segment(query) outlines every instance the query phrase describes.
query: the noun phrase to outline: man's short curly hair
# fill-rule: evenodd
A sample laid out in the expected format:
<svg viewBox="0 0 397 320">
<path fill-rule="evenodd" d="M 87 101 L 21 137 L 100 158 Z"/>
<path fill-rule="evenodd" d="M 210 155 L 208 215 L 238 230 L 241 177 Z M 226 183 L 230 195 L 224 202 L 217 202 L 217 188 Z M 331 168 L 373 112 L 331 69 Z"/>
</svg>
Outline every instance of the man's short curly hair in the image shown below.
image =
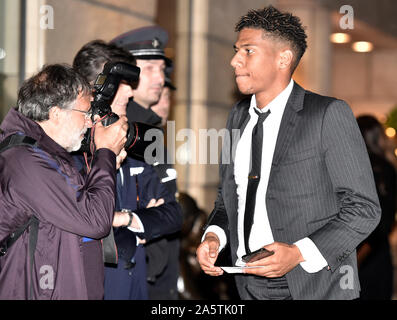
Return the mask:
<svg viewBox="0 0 397 320">
<path fill-rule="evenodd" d="M 297 66 L 307 47 L 307 43 L 306 40 L 307 36 L 299 18 L 289 13 L 285 13 L 281 12 L 272 6 L 268 6 L 263 9 L 251 10 L 245 15 L 241 17 L 239 22 L 236 24 L 235 31 L 240 32 L 243 28 L 264 29 L 266 35 L 281 40 L 288 42 L 290 44 L 291 48 L 295 55 L 295 60 L 292 66 L 292 73 Z"/>
</svg>

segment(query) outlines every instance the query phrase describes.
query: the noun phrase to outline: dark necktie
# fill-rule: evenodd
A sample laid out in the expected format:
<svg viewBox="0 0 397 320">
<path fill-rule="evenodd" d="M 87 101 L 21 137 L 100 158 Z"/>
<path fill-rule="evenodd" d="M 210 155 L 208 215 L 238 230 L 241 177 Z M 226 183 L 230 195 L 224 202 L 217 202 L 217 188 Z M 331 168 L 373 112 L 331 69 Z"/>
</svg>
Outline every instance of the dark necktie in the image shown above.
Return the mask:
<svg viewBox="0 0 397 320">
<path fill-rule="evenodd" d="M 261 169 L 262 152 L 263 134 L 263 123 L 270 113 L 270 110 L 265 113 L 261 113 L 255 109 L 254 110 L 258 115 L 258 119 L 257 123 L 253 129 L 252 133 L 251 156 L 251 169 L 248 178 L 244 219 L 244 242 L 247 255 L 251 252 L 249 248 L 249 238 L 253 222 L 253 219 L 255 210 L 256 194 L 260 179 Z"/>
</svg>

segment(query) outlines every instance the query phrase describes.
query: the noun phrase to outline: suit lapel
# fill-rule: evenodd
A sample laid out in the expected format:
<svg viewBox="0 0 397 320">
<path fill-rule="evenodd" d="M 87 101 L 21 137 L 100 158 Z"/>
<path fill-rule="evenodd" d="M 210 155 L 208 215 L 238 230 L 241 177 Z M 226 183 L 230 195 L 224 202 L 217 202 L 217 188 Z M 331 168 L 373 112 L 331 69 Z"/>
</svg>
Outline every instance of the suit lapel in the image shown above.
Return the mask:
<svg viewBox="0 0 397 320">
<path fill-rule="evenodd" d="M 273 159 L 273 165 L 277 166 L 280 161 L 288 148 L 292 139 L 294 131 L 298 124 L 300 119 L 298 112 L 303 109 L 303 104 L 304 100 L 305 90 L 294 82 L 294 86 L 290 96 L 287 102 L 280 126 L 275 149 Z"/>
<path fill-rule="evenodd" d="M 232 131 L 232 139 L 233 143 L 231 152 L 232 156 L 232 162 L 234 165 L 235 154 L 238 142 L 243 134 L 244 130 L 250 119 L 249 110 L 250 105 L 251 97 L 250 97 L 241 101 L 239 105 L 239 112 L 233 125 L 232 123 L 232 128 L 237 130 Z"/>
<path fill-rule="evenodd" d="M 248 99 L 243 100 L 241 104 L 241 111 L 238 121 L 237 129 L 241 130 L 240 131 L 240 138 L 246 126 L 250 119 L 249 110 L 251 98 L 246 98 Z"/>
</svg>

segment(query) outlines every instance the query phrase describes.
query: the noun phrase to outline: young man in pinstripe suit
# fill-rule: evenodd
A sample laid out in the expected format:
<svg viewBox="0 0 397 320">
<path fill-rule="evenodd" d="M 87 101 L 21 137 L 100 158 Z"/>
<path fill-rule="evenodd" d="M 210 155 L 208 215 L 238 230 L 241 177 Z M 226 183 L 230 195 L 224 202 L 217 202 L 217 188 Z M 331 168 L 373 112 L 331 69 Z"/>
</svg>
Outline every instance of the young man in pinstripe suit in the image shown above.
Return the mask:
<svg viewBox="0 0 397 320">
<path fill-rule="evenodd" d="M 306 35 L 299 18 L 287 13 L 283 13 L 271 6 L 260 10 L 253 10 L 241 18 L 236 27 L 238 38 L 235 44 L 235 54 L 231 62 L 239 90 L 250 97 L 236 104 L 229 115 L 227 128 L 232 136 L 224 141 L 233 141 L 235 131 L 240 132 L 240 138 L 236 148 L 225 142 L 222 151 L 232 155 L 231 164 L 220 164 L 220 186 L 214 210 L 209 218 L 203 240 L 197 251 L 197 258 L 204 272 L 213 276 L 222 275 L 224 271 L 215 264 L 219 251 L 230 242 L 233 263 L 237 266 L 249 266 L 254 268 L 243 268 L 241 273 L 236 275 L 237 288 L 242 299 L 353 299 L 359 296 L 360 287 L 357 274 L 356 247 L 379 224 L 380 208 L 367 151 L 354 117 L 349 107 L 344 101 L 322 96 L 306 91 L 291 79 L 293 73 L 306 49 Z M 263 133 L 258 174 L 251 176 L 254 165 L 246 155 L 257 149 L 256 129 Z M 271 256 L 245 264 L 241 257 L 262 247 L 274 252 Z M 252 178 L 258 182 L 254 192 L 250 187 Z M 263 113 L 268 113 L 266 120 L 258 121 Z"/>
</svg>

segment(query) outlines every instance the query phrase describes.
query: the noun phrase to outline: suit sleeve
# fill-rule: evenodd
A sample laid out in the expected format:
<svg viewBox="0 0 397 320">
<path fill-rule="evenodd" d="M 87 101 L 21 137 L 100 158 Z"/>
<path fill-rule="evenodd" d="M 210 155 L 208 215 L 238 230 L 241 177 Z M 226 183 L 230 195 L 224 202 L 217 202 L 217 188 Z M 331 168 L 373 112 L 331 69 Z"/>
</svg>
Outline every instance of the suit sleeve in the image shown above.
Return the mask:
<svg viewBox="0 0 397 320">
<path fill-rule="evenodd" d="M 215 207 L 211 213 L 208 219 L 207 223 L 204 228 L 204 230 L 206 230 L 211 226 L 216 226 L 220 228 L 224 231 L 227 238 L 229 238 L 228 225 L 228 219 L 226 211 L 223 202 L 221 182 L 219 187 L 218 190 L 217 198 L 215 202 Z"/>
<path fill-rule="evenodd" d="M 204 233 L 201 239 L 201 242 L 204 241 L 205 237 L 208 232 L 212 232 L 216 234 L 219 240 L 219 247 L 218 251 L 221 251 L 226 245 L 228 241 L 228 236 L 230 232 L 226 233 L 228 226 L 228 221 L 226 212 L 223 207 L 223 212 L 221 211 L 219 206 L 219 202 L 223 202 L 223 200 L 218 198 L 215 203 L 215 208 L 210 215 L 208 219 L 207 223 L 204 227 Z M 221 198 L 223 196 L 218 194 Z"/>
<path fill-rule="evenodd" d="M 380 207 L 368 154 L 356 121 L 348 105 L 344 101 L 336 100 L 327 107 L 324 115 L 322 127 L 322 147 L 325 154 L 325 164 L 339 203 L 339 211 L 329 222 L 309 236 L 326 260 L 331 270 L 334 271 L 343 261 L 374 229 L 379 222 L 381 213 Z"/>
<path fill-rule="evenodd" d="M 229 235 L 228 218 L 224 203 L 222 188 L 227 164 L 222 164 L 223 154 L 226 153 L 231 157 L 233 156 L 232 147 L 232 129 L 237 127 L 232 123 L 235 123 L 237 110 L 239 103 L 237 103 L 232 109 L 229 115 L 226 126 L 227 132 L 229 136 L 229 139 L 225 139 L 222 148 L 222 153 L 220 157 L 221 161 L 219 167 L 219 184 L 215 206 L 208 219 L 207 223 L 204 227 L 204 231 L 210 226 L 217 226 L 222 229 L 225 233 L 227 239 L 229 239 Z M 229 158 L 229 160 L 234 161 L 234 158 L 233 160 Z"/>
</svg>

